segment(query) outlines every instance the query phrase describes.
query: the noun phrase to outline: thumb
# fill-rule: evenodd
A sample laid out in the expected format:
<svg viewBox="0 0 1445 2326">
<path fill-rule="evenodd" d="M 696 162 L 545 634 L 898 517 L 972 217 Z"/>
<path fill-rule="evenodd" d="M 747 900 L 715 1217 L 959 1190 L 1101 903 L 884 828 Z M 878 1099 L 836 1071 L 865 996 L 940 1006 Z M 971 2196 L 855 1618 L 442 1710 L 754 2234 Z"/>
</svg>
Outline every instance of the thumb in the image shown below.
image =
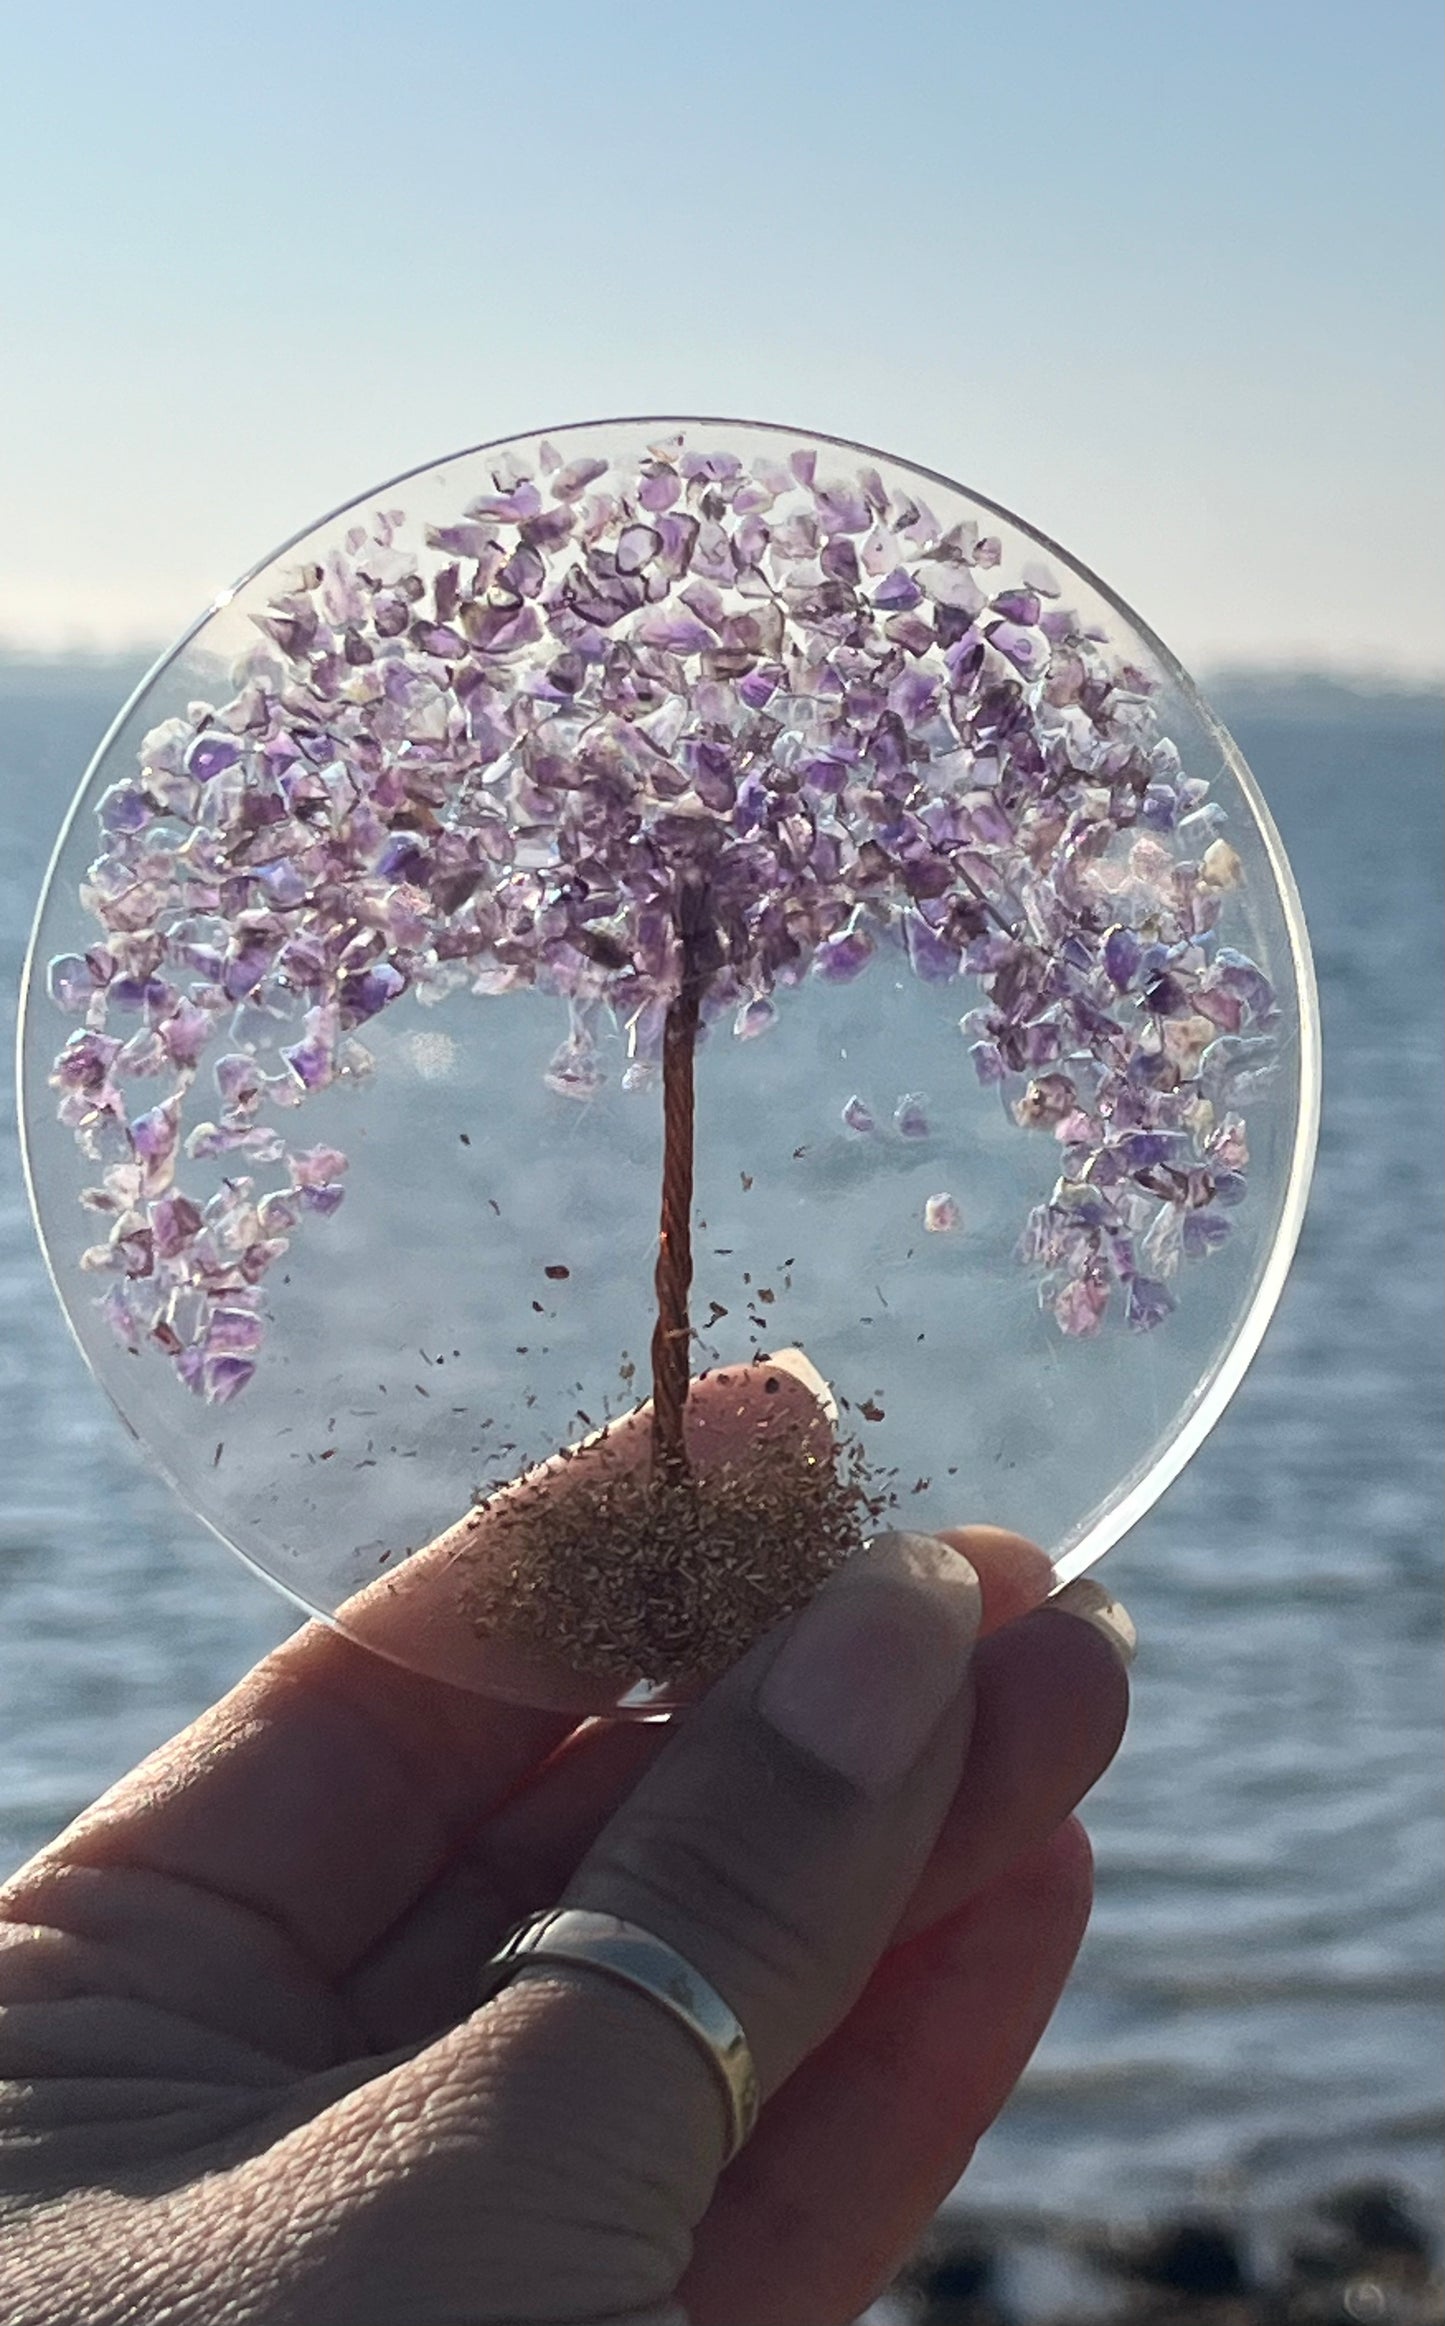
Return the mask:
<svg viewBox="0 0 1445 2326">
<path fill-rule="evenodd" d="M 765 2099 L 847 2013 L 883 1951 L 926 1862 L 960 1776 L 972 1713 L 967 1667 L 981 1612 L 978 1580 L 966 1560 L 934 1537 L 886 1534 L 837 1573 L 802 1613 L 761 1642 L 690 1714 L 582 1861 L 561 1903 L 621 1915 L 670 1944 L 718 1991 L 746 2031 Z M 316 2143 L 329 2193 L 361 2183 L 371 2230 L 349 2317 L 439 2316 L 512 2321 L 592 2320 L 650 2308 L 676 2288 L 725 2157 L 726 2113 L 708 2054 L 662 2006 L 594 1970 L 538 1961 L 457 2030 L 338 2102 L 283 2145 Z"/>
</svg>

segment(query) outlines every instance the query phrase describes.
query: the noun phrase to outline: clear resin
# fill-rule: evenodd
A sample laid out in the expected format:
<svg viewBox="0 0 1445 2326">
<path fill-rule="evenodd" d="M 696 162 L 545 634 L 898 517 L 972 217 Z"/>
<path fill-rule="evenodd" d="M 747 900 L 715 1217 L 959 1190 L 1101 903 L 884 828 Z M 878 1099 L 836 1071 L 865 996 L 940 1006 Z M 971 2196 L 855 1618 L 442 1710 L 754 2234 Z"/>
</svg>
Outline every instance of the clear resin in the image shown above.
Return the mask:
<svg viewBox="0 0 1445 2326">
<path fill-rule="evenodd" d="M 301 1604 L 422 1671 L 576 1710 L 651 1709 L 686 1693 L 807 1592 L 865 1526 L 991 1519 L 1045 1542 L 1065 1577 L 1086 1568 L 1163 1490 L 1218 1416 L 1263 1335 L 1300 1227 L 1318 1112 L 1317 1012 L 1299 902 L 1268 814 L 1235 747 L 1168 652 L 1101 584 L 1030 527 L 954 483 L 860 447 L 742 422 L 651 420 L 596 424 L 474 450 L 386 486 L 285 547 L 219 602 L 148 678 L 101 747 L 58 846 L 31 951 L 22 1039 L 27 1170 L 51 1271 L 86 1357 L 125 1419 L 198 1516 Z"/>
</svg>

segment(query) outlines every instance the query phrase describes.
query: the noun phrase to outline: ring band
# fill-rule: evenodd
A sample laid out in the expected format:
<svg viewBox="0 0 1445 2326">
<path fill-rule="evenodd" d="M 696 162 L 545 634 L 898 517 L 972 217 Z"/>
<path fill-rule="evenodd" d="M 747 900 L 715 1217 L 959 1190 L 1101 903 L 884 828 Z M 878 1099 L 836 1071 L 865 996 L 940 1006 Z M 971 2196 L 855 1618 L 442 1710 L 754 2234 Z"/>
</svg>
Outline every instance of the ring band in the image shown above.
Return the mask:
<svg viewBox="0 0 1445 2326">
<path fill-rule="evenodd" d="M 746 2035 L 727 2003 L 677 1951 L 642 1927 L 609 1914 L 561 1907 L 532 1916 L 510 1934 L 485 1967 L 479 2001 L 486 2002 L 522 1970 L 560 1962 L 593 1970 L 644 1993 L 683 2026 L 704 2051 L 723 2097 L 728 2123 L 727 2161 L 738 2152 L 755 2125 L 759 2103 L 757 2079 Z"/>
</svg>

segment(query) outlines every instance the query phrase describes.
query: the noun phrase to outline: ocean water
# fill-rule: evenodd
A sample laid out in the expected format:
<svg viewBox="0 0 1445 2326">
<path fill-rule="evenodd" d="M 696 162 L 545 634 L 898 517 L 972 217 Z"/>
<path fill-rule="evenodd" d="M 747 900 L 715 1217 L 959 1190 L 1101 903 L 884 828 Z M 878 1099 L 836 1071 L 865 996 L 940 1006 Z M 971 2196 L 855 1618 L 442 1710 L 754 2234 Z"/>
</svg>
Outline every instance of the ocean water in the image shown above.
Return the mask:
<svg viewBox="0 0 1445 2326">
<path fill-rule="evenodd" d="M 1069 2220 L 1127 2217 L 1204 2199 L 1275 2208 L 1357 2173 L 1386 2173 L 1432 2199 L 1441 2194 L 1441 1859 L 1439 1550 L 1441 1469 L 1440 1188 L 1441 716 L 1434 703 L 1307 683 L 1250 684 L 1218 697 L 1276 812 L 1303 891 L 1323 989 L 1328 1086 L 1318 1178 L 1295 1272 L 1262 1354 L 1222 1425 L 1163 1503 L 1108 1559 L 1105 1577 L 1135 1613 L 1142 1635 L 1131 1737 L 1087 1814 L 1099 1861 L 1098 1908 L 1077 1975 L 1025 2082 L 977 2158 L 967 2192 L 984 2209 Z M 19 1862 L 143 1752 L 193 1715 L 290 1628 L 290 1612 L 198 1528 L 146 1469 L 74 1352 L 45 1276 L 23 1200 L 8 1077 L 0 1151 L 0 1871 Z M 11 1020 L 23 943 L 52 838 L 80 772 L 133 675 L 122 667 L 0 665 L 0 789 L 8 844 L 0 868 L 0 991 Z"/>
</svg>

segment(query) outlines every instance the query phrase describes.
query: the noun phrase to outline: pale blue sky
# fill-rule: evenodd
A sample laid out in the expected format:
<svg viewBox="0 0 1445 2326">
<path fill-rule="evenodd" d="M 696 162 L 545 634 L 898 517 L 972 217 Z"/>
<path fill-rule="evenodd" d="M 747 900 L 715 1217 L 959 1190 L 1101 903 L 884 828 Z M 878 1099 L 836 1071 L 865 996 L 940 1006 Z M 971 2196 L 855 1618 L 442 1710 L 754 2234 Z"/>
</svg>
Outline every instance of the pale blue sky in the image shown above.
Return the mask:
<svg viewBox="0 0 1445 2326">
<path fill-rule="evenodd" d="M 610 412 L 738 412 L 862 438 L 950 473 L 1020 511 L 1096 567 L 1195 665 L 1269 661 L 1420 673 L 1441 668 L 1439 0 L 988 0 L 670 0 L 411 0 L 15 5 L 0 3 L 0 640 L 44 644 L 164 639 L 280 537 L 398 470 L 494 435 Z"/>
</svg>

